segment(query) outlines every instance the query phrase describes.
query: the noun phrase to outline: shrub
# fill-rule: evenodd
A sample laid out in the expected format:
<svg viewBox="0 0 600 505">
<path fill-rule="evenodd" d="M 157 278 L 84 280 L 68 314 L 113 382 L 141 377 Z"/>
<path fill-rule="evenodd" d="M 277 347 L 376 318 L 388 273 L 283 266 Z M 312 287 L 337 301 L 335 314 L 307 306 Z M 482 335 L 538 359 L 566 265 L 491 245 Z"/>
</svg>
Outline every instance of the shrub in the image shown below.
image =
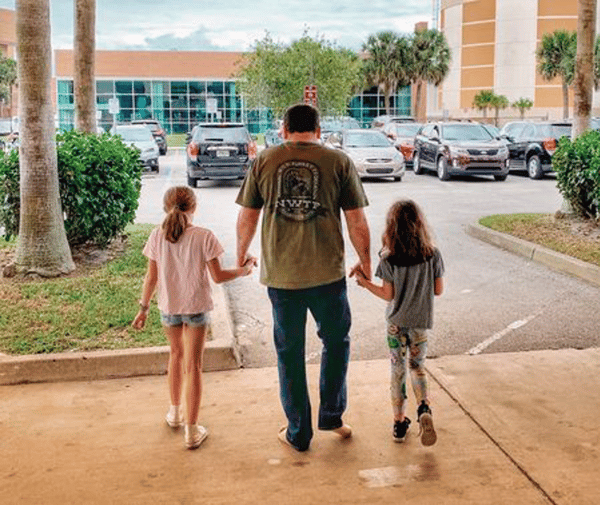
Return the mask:
<svg viewBox="0 0 600 505">
<path fill-rule="evenodd" d="M 103 246 L 123 231 L 127 224 L 133 222 L 141 188 L 142 167 L 137 149 L 126 145 L 117 136 L 89 134 L 73 131 L 57 135 L 57 156 L 60 197 L 65 218 L 65 228 L 69 245 L 74 245 L 90 242 Z M 18 233 L 19 217 L 19 166 L 17 149 L 7 154 L 0 155 L 0 198 L 3 204 L 0 214 L 0 223 L 4 228 L 4 234 L 7 239 Z"/>
<path fill-rule="evenodd" d="M 600 220 L 600 132 L 592 129 L 582 134 L 573 141 L 567 138 L 562 138 L 552 159 L 553 166 L 557 176 L 557 186 L 564 199 L 569 203 L 578 216 Z"/>
</svg>

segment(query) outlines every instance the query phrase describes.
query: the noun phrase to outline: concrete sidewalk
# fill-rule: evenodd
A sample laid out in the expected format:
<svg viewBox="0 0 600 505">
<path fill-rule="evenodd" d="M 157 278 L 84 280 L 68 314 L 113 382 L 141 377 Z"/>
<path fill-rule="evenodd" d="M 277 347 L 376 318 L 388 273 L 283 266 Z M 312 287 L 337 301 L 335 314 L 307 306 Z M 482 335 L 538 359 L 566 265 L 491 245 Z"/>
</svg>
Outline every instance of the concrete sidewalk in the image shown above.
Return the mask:
<svg viewBox="0 0 600 505">
<path fill-rule="evenodd" d="M 184 450 L 182 433 L 171 431 L 162 420 L 168 403 L 165 377 L 158 376 L 100 381 L 49 383 L 0 387 L 0 500 L 3 504 L 30 503 L 67 503 L 344 504 L 407 503 L 430 504 L 600 504 L 600 406 L 597 393 L 600 388 L 600 349 L 588 349 L 452 357 L 429 360 L 433 409 L 439 442 L 431 448 L 421 447 L 414 422 L 405 444 L 395 444 L 391 437 L 391 409 L 389 405 L 389 366 L 386 360 L 351 362 L 349 377 L 349 406 L 345 420 L 354 427 L 354 438 L 343 441 L 331 433 L 317 431 L 310 450 L 301 454 L 280 443 L 275 434 L 284 421 L 278 397 L 277 373 L 275 368 L 251 369 L 205 373 L 201 420 L 211 435 L 197 451 Z M 317 403 L 318 366 L 308 367 L 313 404 Z M 409 416 L 414 419 L 414 403 L 410 403 Z"/>
</svg>

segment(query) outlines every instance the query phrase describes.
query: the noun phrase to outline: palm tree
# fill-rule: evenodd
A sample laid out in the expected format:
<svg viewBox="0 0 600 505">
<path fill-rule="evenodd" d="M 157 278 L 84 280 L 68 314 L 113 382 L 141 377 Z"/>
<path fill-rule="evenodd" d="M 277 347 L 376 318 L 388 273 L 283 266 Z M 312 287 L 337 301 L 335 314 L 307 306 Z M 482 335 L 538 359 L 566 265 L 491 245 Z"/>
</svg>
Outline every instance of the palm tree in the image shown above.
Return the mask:
<svg viewBox="0 0 600 505">
<path fill-rule="evenodd" d="M 492 106 L 492 102 L 494 98 L 495 94 L 492 90 L 482 90 L 476 94 L 473 99 L 473 106 L 477 109 L 483 111 L 483 117 L 486 118 L 487 116 L 487 109 Z"/>
<path fill-rule="evenodd" d="M 495 124 L 497 128 L 499 121 L 499 111 L 507 108 L 510 103 L 508 99 L 505 95 L 498 95 L 494 94 L 491 101 L 490 105 L 495 111 Z"/>
<path fill-rule="evenodd" d="M 16 266 L 18 271 L 36 273 L 42 276 L 54 276 L 69 272 L 75 268 L 65 233 L 63 215 L 60 203 L 51 89 L 51 49 L 49 0 L 16 0 L 17 61 L 18 65 L 20 128 L 20 209 L 19 238 L 16 253 Z"/>
<path fill-rule="evenodd" d="M 411 83 L 407 72 L 409 65 L 410 50 L 408 40 L 390 31 L 384 31 L 368 37 L 367 42 L 363 45 L 363 49 L 368 55 L 363 67 L 366 81 L 372 85 L 376 85 L 384 95 L 384 101 L 386 114 L 391 114 L 390 98 L 399 86 L 405 86 Z"/>
<path fill-rule="evenodd" d="M 74 52 L 74 96 L 76 129 L 90 133 L 95 132 L 96 123 L 95 80 L 95 0 L 75 0 L 75 29 Z"/>
<path fill-rule="evenodd" d="M 560 77 L 562 85 L 563 95 L 563 117 L 566 119 L 569 115 L 569 108 L 568 89 L 573 81 L 576 52 L 577 38 L 577 33 L 565 30 L 558 30 L 554 32 L 545 34 L 536 52 L 538 63 L 538 70 L 544 79 L 551 80 Z"/>
<path fill-rule="evenodd" d="M 578 0 L 578 17 L 577 46 L 574 85 L 574 115 L 575 119 L 573 133 L 573 139 L 589 128 L 591 115 L 594 78 L 594 47 L 596 12 L 596 0 Z"/>
<path fill-rule="evenodd" d="M 525 114 L 525 112 L 533 107 L 533 101 L 528 98 L 522 97 L 512 103 L 512 107 L 518 109 L 520 113 L 520 117 L 523 121 Z"/>
<path fill-rule="evenodd" d="M 436 87 L 444 80 L 449 71 L 451 56 L 450 48 L 444 34 L 435 29 L 416 30 L 411 39 L 411 44 L 413 60 L 410 70 L 411 80 L 416 85 L 415 100 L 415 108 L 417 121 L 423 122 L 426 121 L 426 111 L 423 105 L 423 88 L 426 83 L 433 83 Z"/>
</svg>

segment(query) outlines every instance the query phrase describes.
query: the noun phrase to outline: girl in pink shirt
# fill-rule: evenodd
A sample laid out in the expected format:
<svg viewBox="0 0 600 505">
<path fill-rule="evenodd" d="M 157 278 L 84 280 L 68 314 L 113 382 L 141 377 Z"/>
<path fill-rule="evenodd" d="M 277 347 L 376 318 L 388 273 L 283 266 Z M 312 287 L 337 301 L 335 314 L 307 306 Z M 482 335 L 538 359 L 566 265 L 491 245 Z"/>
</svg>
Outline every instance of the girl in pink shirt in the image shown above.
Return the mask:
<svg viewBox="0 0 600 505">
<path fill-rule="evenodd" d="M 160 311 L 162 324 L 170 344 L 170 354 L 168 372 L 171 406 L 166 416 L 166 422 L 174 429 L 184 424 L 181 404 L 183 364 L 188 382 L 186 400 L 185 443 L 188 449 L 198 448 L 208 434 L 206 428 L 197 424 L 202 388 L 201 378 L 202 362 L 206 332 L 209 321 L 209 313 L 213 308 L 208 273 L 216 284 L 250 274 L 257 261 L 252 257 L 241 267 L 233 269 L 222 269 L 219 257 L 223 252 L 223 248 L 210 230 L 193 225 L 192 220 L 196 207 L 196 198 L 192 189 L 184 186 L 171 187 L 164 195 L 164 209 L 167 215 L 161 226 L 153 230 L 142 252 L 148 258 L 148 267 L 143 286 L 139 312 L 132 323 L 134 327 L 140 329 L 144 327 L 148 313 L 150 300 L 157 287 L 157 304 Z M 184 364 L 184 344 L 188 349 Z"/>
</svg>

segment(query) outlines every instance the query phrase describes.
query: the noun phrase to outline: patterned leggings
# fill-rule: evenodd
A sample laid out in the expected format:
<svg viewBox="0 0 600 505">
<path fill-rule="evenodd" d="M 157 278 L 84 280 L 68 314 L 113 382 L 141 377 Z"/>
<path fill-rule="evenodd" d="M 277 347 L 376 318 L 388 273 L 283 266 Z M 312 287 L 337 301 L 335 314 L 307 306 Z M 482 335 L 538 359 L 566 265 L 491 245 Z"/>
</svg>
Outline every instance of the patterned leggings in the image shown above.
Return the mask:
<svg viewBox="0 0 600 505">
<path fill-rule="evenodd" d="M 424 365 L 427 352 L 427 329 L 402 328 L 388 323 L 387 337 L 391 360 L 391 398 L 395 420 L 405 416 L 407 395 L 406 390 L 406 376 L 407 354 L 410 349 L 410 357 L 408 363 L 410 371 L 412 385 L 418 406 L 424 400 L 428 400 L 428 385 Z"/>
</svg>

